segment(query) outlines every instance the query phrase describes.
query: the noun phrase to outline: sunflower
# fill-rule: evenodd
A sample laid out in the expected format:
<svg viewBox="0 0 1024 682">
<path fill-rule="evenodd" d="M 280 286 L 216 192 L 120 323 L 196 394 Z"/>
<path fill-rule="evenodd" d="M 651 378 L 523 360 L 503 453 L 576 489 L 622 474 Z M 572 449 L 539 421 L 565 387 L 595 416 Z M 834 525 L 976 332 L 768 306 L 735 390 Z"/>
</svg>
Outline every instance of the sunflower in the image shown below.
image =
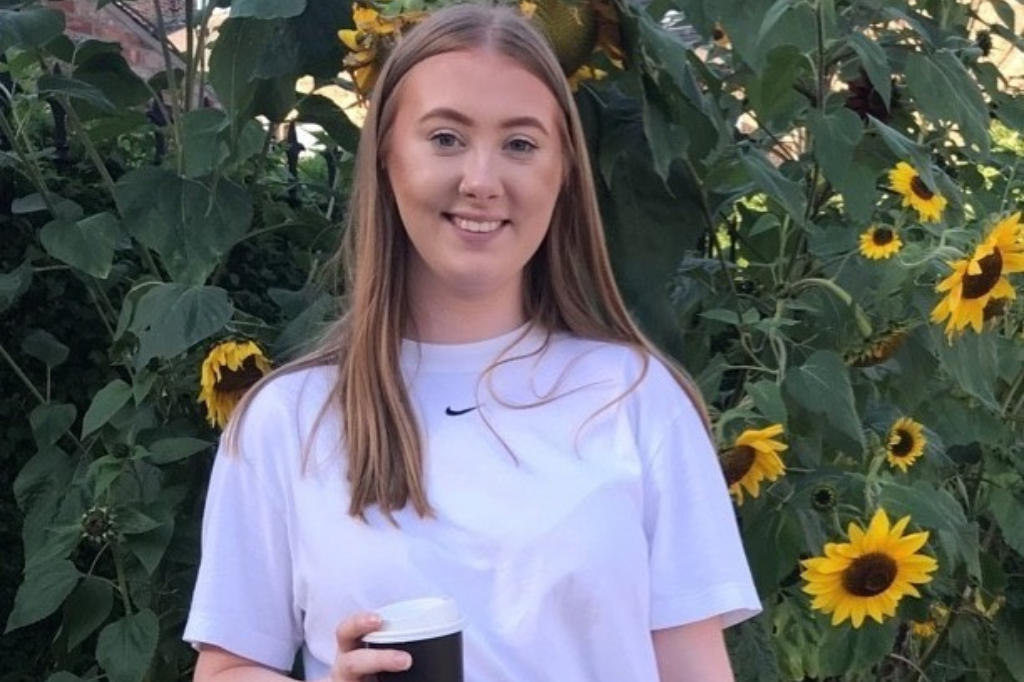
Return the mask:
<svg viewBox="0 0 1024 682">
<path fill-rule="evenodd" d="M 198 401 L 206 404 L 207 419 L 211 426 L 224 427 L 234 408 L 245 393 L 250 388 L 270 370 L 270 363 L 257 344 L 251 341 L 225 341 L 213 347 L 204 360 L 201 371 L 201 390 Z"/>
<path fill-rule="evenodd" d="M 902 249 L 903 244 L 899 236 L 892 228 L 885 226 L 873 226 L 860 235 L 860 244 L 859 249 L 862 256 L 871 260 L 888 259 Z"/>
<path fill-rule="evenodd" d="M 921 424 L 909 418 L 904 417 L 897 420 L 890 429 L 886 449 L 887 454 L 886 458 L 890 465 L 904 472 L 923 454 L 927 441 Z"/>
<path fill-rule="evenodd" d="M 360 97 L 367 98 L 375 83 L 379 70 L 388 52 L 403 29 L 421 21 L 427 16 L 426 12 L 407 12 L 391 17 L 381 16 L 379 12 L 372 8 L 353 4 L 352 13 L 355 29 L 345 29 L 338 31 L 338 37 L 349 51 L 343 60 L 343 65 L 348 72 Z"/>
<path fill-rule="evenodd" d="M 1000 307 L 992 301 L 1015 299 L 1017 294 L 1005 274 L 1024 271 L 1024 238 L 1019 221 L 1021 213 L 1019 212 L 999 222 L 981 244 L 976 247 L 972 256 L 949 264 L 954 272 L 936 286 L 936 292 L 949 292 L 931 312 L 931 321 L 938 324 L 947 319 L 945 333 L 949 339 L 970 325 L 975 332 L 981 333 L 987 308 L 990 315 Z"/>
<path fill-rule="evenodd" d="M 802 589 L 813 597 L 812 608 L 832 615 L 831 624 L 836 626 L 850 619 L 854 628 L 860 628 L 867 616 L 882 624 L 883 617 L 895 615 L 897 604 L 905 595 L 920 596 L 914 585 L 928 583 L 933 578 L 929 574 L 938 568 L 936 559 L 916 552 L 928 541 L 929 532 L 902 535 L 911 519 L 908 515 L 892 526 L 884 509 L 879 509 L 873 517 L 866 531 L 855 523 L 848 526 L 849 543 L 826 543 L 823 556 L 803 560 L 801 577 L 807 582 Z"/>
<path fill-rule="evenodd" d="M 937 634 L 938 630 L 945 622 L 948 618 L 949 614 L 949 609 L 940 604 L 933 604 L 929 609 L 930 613 L 928 618 L 923 621 L 909 621 L 909 628 L 912 635 L 917 638 L 922 639 L 928 639 L 932 638 Z"/>
<path fill-rule="evenodd" d="M 910 631 L 913 636 L 920 639 L 929 639 L 934 637 L 937 633 L 937 624 L 931 619 L 924 621 L 910 621 L 909 624 Z"/>
<path fill-rule="evenodd" d="M 846 353 L 845 357 L 848 363 L 855 367 L 865 368 L 877 365 L 891 358 L 909 336 L 909 328 L 904 324 L 896 323 L 869 338 L 860 346 Z"/>
<path fill-rule="evenodd" d="M 720 459 L 730 493 L 734 495 L 737 505 L 742 505 L 744 488 L 753 499 L 759 496 L 761 481 L 776 481 L 785 471 L 785 466 L 777 453 L 786 450 L 788 446 L 773 439 L 783 433 L 782 424 L 775 424 L 760 430 L 746 430 L 737 438 L 733 447 L 720 454 Z"/>
<path fill-rule="evenodd" d="M 622 68 L 625 55 L 621 33 L 618 10 L 612 0 L 521 0 L 518 5 L 520 13 L 538 26 L 547 37 L 571 86 L 575 90 L 582 80 L 600 80 L 608 73 L 589 63 L 596 50 L 602 52 L 615 67 Z"/>
<path fill-rule="evenodd" d="M 892 189 L 903 197 L 902 206 L 907 207 L 913 207 L 918 213 L 920 220 L 927 222 L 935 222 L 939 221 L 947 203 L 946 199 L 940 194 L 932 190 L 922 179 L 915 169 L 907 163 L 901 161 L 888 173 Z"/>
</svg>

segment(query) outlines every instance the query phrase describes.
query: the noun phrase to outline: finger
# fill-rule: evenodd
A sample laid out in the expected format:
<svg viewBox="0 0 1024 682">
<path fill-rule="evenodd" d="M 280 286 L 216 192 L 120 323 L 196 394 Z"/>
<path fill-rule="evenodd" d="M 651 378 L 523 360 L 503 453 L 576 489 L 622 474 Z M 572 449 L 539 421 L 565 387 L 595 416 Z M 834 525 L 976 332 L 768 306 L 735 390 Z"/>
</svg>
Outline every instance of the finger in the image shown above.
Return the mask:
<svg viewBox="0 0 1024 682">
<path fill-rule="evenodd" d="M 412 657 L 407 652 L 390 649 L 373 649 L 365 648 L 348 652 L 339 657 L 336 663 L 336 671 L 342 680 L 361 680 L 370 675 L 380 672 L 401 672 L 409 669 L 412 664 Z"/>
<path fill-rule="evenodd" d="M 383 621 L 377 614 L 369 613 L 359 613 L 348 618 L 339 624 L 336 634 L 339 652 L 347 652 L 362 648 L 362 637 L 381 628 Z"/>
</svg>

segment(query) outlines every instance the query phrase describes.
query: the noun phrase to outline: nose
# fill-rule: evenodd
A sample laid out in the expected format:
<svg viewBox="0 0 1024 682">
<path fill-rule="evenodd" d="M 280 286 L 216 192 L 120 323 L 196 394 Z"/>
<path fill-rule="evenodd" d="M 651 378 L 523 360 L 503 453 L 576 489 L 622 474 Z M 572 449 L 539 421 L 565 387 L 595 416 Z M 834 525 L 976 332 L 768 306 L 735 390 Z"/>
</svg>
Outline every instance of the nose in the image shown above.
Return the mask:
<svg viewBox="0 0 1024 682">
<path fill-rule="evenodd" d="M 495 198 L 501 194 L 501 182 L 499 165 L 500 161 L 492 154 L 482 151 L 466 154 L 459 189 L 459 193 L 466 197 L 480 200 Z"/>
</svg>

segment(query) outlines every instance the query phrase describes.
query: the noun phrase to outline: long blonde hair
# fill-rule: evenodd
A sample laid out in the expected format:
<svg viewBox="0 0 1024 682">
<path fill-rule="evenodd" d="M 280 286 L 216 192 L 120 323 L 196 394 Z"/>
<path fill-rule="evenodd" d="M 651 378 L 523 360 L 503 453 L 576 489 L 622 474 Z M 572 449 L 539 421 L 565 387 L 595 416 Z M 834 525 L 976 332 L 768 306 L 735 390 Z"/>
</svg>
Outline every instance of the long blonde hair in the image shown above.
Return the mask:
<svg viewBox="0 0 1024 682">
<path fill-rule="evenodd" d="M 436 54 L 484 48 L 510 58 L 545 84 L 557 100 L 564 116 L 562 130 L 567 170 L 546 237 L 528 265 L 524 280 L 524 310 L 529 320 L 544 330 L 568 332 L 582 337 L 626 344 L 665 360 L 631 321 L 612 276 L 583 130 L 569 85 L 548 42 L 529 22 L 508 8 L 465 4 L 442 8 L 402 37 L 380 71 L 360 138 L 346 232 L 338 254 L 346 276 L 347 313 L 333 325 L 315 351 L 280 370 L 286 372 L 317 365 L 337 364 L 339 376 L 326 409 L 341 411 L 351 497 L 348 513 L 359 518 L 374 504 L 387 516 L 411 503 L 421 517 L 432 513 L 423 481 L 423 448 L 418 424 L 404 383 L 399 360 L 401 341 L 411 316 L 406 287 L 406 271 L 411 249 L 382 160 L 396 113 L 398 91 L 404 77 L 414 66 Z M 704 411 L 698 390 L 682 370 L 666 360 L 686 394 Z"/>
</svg>

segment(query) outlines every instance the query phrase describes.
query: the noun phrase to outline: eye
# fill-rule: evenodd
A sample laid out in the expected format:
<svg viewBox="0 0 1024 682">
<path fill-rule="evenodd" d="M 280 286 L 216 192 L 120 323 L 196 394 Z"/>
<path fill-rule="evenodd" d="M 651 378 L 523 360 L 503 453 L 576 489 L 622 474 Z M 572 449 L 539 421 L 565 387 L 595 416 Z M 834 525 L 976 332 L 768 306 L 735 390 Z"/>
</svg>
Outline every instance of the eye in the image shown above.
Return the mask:
<svg viewBox="0 0 1024 682">
<path fill-rule="evenodd" d="M 507 148 L 514 153 L 519 154 L 527 154 L 537 149 L 537 145 L 525 138 L 514 138 L 507 143 Z"/>
<path fill-rule="evenodd" d="M 460 142 L 457 136 L 450 132 L 441 131 L 433 134 L 429 139 L 433 144 L 435 146 L 442 149 L 455 149 L 460 143 Z"/>
</svg>

